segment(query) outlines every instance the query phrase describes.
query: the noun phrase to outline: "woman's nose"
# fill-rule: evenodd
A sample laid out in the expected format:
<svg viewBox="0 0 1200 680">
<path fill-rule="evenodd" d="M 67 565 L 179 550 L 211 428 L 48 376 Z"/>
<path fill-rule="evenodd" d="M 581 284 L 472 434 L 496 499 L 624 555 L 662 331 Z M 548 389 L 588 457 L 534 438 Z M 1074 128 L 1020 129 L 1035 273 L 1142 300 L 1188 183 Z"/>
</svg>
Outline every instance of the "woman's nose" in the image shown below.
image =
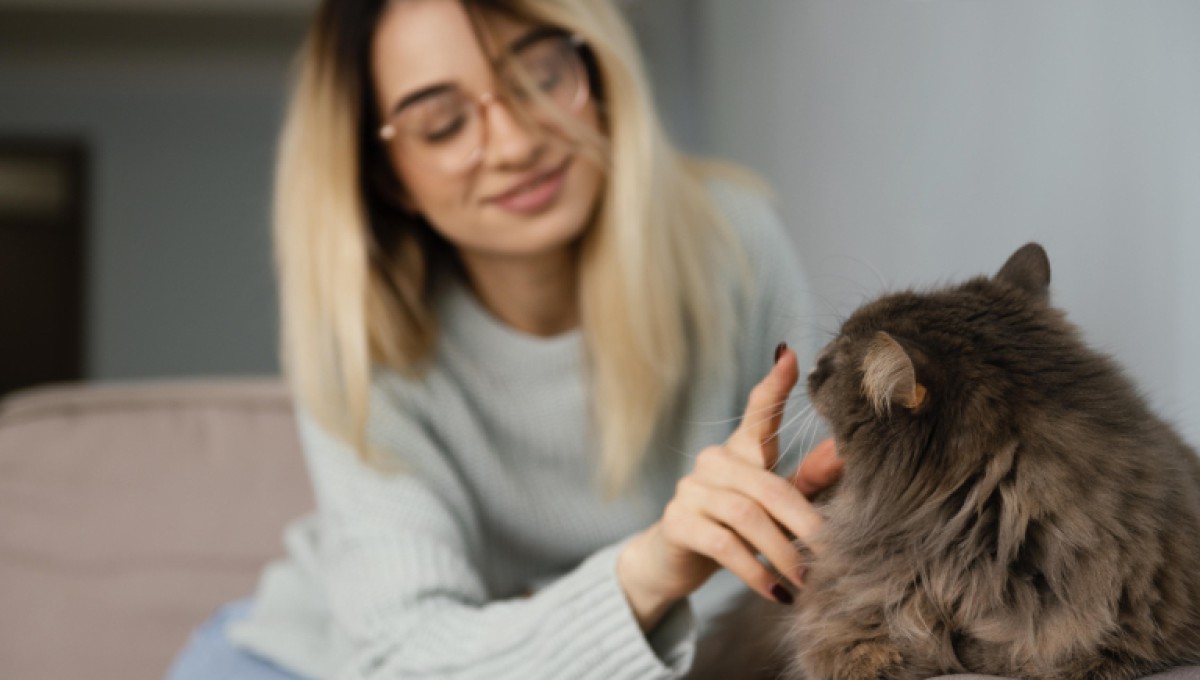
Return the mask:
<svg viewBox="0 0 1200 680">
<path fill-rule="evenodd" d="M 485 159 L 491 165 L 498 167 L 523 167 L 533 164 L 539 157 L 545 145 L 543 136 L 534 124 L 523 118 L 520 111 L 514 111 L 513 105 L 509 101 L 493 97 L 484 102 L 485 148 Z"/>
</svg>

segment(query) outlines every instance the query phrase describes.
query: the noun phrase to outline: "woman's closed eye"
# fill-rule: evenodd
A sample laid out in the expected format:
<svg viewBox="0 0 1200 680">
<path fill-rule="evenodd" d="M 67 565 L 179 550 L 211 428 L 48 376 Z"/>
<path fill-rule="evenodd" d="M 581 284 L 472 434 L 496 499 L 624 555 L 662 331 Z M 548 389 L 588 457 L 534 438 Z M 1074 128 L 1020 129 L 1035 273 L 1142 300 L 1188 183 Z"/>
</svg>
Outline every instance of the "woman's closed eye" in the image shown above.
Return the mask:
<svg viewBox="0 0 1200 680">
<path fill-rule="evenodd" d="M 544 95 L 553 97 L 556 91 L 563 86 L 575 64 L 574 47 L 563 42 L 564 36 L 553 34 L 530 43 L 516 53 L 513 65 L 515 73 L 510 73 L 507 79 L 508 88 L 513 95 L 522 100 L 531 99 L 527 88 L 534 88 Z"/>
<path fill-rule="evenodd" d="M 539 63 L 527 64 L 525 68 L 533 84 L 544 94 L 549 94 L 563 81 L 563 68 L 561 64 L 547 59 Z"/>
<path fill-rule="evenodd" d="M 422 102 L 417 108 L 410 112 L 415 123 L 413 128 L 421 142 L 435 144 L 453 139 L 467 124 L 470 113 L 469 106 L 460 93 L 445 93 Z"/>
<path fill-rule="evenodd" d="M 431 144 L 435 144 L 453 139 L 465 126 L 467 117 L 465 113 L 460 113 L 448 120 L 429 125 L 422 134 L 422 140 L 427 143 Z"/>
</svg>

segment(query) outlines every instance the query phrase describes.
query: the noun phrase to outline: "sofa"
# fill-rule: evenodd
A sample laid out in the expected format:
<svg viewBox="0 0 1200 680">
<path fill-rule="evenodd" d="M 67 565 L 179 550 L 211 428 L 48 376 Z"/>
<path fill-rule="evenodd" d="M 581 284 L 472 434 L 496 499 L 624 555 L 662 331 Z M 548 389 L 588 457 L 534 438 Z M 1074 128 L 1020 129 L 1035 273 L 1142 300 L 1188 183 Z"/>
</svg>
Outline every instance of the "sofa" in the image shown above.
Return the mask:
<svg viewBox="0 0 1200 680">
<path fill-rule="evenodd" d="M 55 385 L 23 391 L 0 400 L 0 657 L 0 678 L 27 680 L 126 680 L 162 678 L 192 629 L 224 602 L 251 594 L 263 565 L 283 554 L 282 529 L 288 521 L 312 509 L 313 501 L 300 454 L 290 402 L 280 380 L 266 378 L 155 382 L 109 385 Z M 1153 677 L 1200 680 L 1200 667 Z"/>
<path fill-rule="evenodd" d="M 0 401 L 0 647 L 0 678 L 27 680 L 128 680 L 162 678 L 192 629 L 224 602 L 251 594 L 263 565 L 283 554 L 282 529 L 289 520 L 311 509 L 313 502 L 301 458 L 289 399 L 280 380 L 264 378 L 193 381 L 169 381 L 116 385 L 55 385 L 18 392 Z"/>
</svg>

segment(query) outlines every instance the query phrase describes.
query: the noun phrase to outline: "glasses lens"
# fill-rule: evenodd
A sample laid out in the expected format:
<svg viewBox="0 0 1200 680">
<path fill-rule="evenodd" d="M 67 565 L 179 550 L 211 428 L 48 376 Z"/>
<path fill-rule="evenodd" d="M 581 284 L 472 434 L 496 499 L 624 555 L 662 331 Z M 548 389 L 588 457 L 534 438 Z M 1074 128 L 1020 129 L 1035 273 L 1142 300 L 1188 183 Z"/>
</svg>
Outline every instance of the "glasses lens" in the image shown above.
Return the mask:
<svg viewBox="0 0 1200 680">
<path fill-rule="evenodd" d="M 405 109 L 396 120 L 400 141 L 405 155 L 420 164 L 452 172 L 467 164 L 482 142 L 482 127 L 476 104 L 458 88 L 453 87 L 428 95 Z"/>
<path fill-rule="evenodd" d="M 558 34 L 550 34 L 527 44 L 513 55 L 513 73 L 509 74 L 509 88 L 518 99 L 532 101 L 538 105 L 552 105 L 564 111 L 577 111 L 586 100 L 587 88 L 585 72 L 576 47 L 570 36 Z"/>
</svg>

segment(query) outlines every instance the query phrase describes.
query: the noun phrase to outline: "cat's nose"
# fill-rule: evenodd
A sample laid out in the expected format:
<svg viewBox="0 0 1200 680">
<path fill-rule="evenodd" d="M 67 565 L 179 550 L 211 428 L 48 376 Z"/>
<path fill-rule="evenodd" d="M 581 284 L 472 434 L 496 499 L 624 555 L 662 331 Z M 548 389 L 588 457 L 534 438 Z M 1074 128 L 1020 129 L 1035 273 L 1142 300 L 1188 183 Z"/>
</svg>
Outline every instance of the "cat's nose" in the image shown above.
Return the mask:
<svg viewBox="0 0 1200 680">
<path fill-rule="evenodd" d="M 816 389 L 827 380 L 833 370 L 833 359 L 832 354 L 827 347 L 819 353 L 808 376 L 808 381 L 810 389 Z"/>
</svg>

